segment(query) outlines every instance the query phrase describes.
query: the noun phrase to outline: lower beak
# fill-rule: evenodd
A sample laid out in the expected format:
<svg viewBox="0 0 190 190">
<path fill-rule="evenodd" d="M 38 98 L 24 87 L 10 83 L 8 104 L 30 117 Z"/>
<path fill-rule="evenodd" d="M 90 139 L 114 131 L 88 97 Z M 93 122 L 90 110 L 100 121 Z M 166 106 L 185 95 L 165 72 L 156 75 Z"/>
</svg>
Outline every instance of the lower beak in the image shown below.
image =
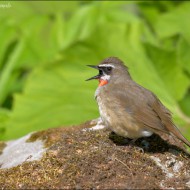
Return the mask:
<svg viewBox="0 0 190 190">
<path fill-rule="evenodd" d="M 94 79 L 99 79 L 100 77 L 100 75 L 97 75 L 92 77 L 88 79 L 85 80 L 88 81 Z"/>
<path fill-rule="evenodd" d="M 88 81 L 94 79 L 99 79 L 100 77 L 99 73 L 98 75 L 92 77 L 88 79 L 85 80 Z M 86 65 L 95 69 L 98 69 L 99 70 L 98 66 L 92 65 Z"/>
</svg>

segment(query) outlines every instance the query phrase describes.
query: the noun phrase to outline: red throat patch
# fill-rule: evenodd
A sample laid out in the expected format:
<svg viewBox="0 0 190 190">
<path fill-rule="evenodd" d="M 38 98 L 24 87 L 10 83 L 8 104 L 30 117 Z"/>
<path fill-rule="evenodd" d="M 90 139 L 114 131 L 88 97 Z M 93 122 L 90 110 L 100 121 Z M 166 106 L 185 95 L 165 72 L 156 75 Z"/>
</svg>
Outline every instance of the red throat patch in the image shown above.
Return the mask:
<svg viewBox="0 0 190 190">
<path fill-rule="evenodd" d="M 99 86 L 103 86 L 107 84 L 109 82 L 106 80 L 99 79 Z"/>
</svg>

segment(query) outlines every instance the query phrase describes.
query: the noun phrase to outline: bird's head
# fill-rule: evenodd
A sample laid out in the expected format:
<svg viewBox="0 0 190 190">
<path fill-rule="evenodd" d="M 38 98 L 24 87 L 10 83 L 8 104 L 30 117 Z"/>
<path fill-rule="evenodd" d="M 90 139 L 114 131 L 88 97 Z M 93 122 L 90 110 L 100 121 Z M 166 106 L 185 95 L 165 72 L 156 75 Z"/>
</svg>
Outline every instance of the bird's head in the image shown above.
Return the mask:
<svg viewBox="0 0 190 190">
<path fill-rule="evenodd" d="M 117 81 L 115 80 L 121 79 L 122 76 L 129 77 L 130 77 L 129 72 L 128 74 L 128 69 L 123 63 L 121 60 L 115 57 L 110 57 L 104 60 L 98 65 L 86 65 L 88 66 L 97 69 L 99 72 L 99 74 L 90 78 L 85 81 L 88 81 L 94 79 L 100 80 L 99 81 L 99 86 L 103 86 L 107 84 L 112 80 L 113 81 Z"/>
</svg>

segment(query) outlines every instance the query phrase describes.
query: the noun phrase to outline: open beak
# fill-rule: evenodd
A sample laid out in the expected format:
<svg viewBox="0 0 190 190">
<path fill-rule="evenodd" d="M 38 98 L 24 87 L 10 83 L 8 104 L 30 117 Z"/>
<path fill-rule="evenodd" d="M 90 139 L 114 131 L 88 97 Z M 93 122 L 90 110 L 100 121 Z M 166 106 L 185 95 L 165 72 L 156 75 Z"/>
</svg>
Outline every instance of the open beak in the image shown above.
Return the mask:
<svg viewBox="0 0 190 190">
<path fill-rule="evenodd" d="M 99 79 L 100 78 L 100 74 L 97 75 L 92 77 L 88 79 L 85 80 L 88 81 L 94 79 Z M 92 65 L 86 65 L 93 68 L 99 70 L 98 66 Z"/>
</svg>

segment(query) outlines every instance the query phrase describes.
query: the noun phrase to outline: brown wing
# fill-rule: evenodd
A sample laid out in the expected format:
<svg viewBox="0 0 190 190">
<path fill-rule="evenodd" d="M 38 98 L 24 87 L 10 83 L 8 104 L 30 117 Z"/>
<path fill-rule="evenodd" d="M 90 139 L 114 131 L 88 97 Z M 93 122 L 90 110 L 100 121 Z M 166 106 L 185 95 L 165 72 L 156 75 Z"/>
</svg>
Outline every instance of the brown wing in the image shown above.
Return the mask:
<svg viewBox="0 0 190 190">
<path fill-rule="evenodd" d="M 173 125 L 172 120 L 171 114 L 161 103 L 152 93 L 151 96 L 147 96 L 149 97 L 146 103 L 145 104 L 143 103 L 142 107 L 139 111 L 137 110 L 134 114 L 135 119 L 141 123 L 145 124 L 143 125 L 150 128 L 154 131 L 159 131 L 164 132 L 169 134 L 171 129 L 167 128 L 168 125 L 171 126 Z"/>
<path fill-rule="evenodd" d="M 163 124 L 157 112 L 152 109 L 152 106 L 155 99 L 153 94 L 149 91 L 140 86 L 135 83 L 131 83 L 131 84 L 128 83 L 126 87 L 124 85 L 122 93 L 119 86 L 119 88 L 112 92 L 117 98 L 120 102 L 120 104 L 126 112 L 128 112 L 136 122 L 138 122 L 143 128 L 147 128 L 148 130 L 152 130 L 153 132 L 160 131 L 167 133 L 169 133 L 168 131 Z"/>
<path fill-rule="evenodd" d="M 171 121 L 171 115 L 169 111 L 164 107 L 162 107 L 166 109 L 161 109 L 157 103 L 157 98 L 151 93 L 149 93 L 143 92 L 144 96 L 145 97 L 141 98 L 141 101 L 138 100 L 138 96 L 135 104 L 139 104 L 137 105 L 135 105 L 136 108 L 133 109 L 133 118 L 141 125 L 146 128 L 155 132 L 161 131 L 162 132 L 170 134 L 168 133 L 170 133 L 168 129 L 165 124 L 166 124 L 166 120 L 167 122 Z"/>
<path fill-rule="evenodd" d="M 160 102 L 156 96 L 154 96 L 154 100 L 151 106 L 152 110 L 157 114 L 160 119 L 162 123 L 162 124 L 167 131 L 172 135 L 173 135 L 182 141 L 187 145 L 190 147 L 190 142 L 183 136 L 179 130 L 175 125 L 172 120 L 171 112 Z"/>
</svg>

